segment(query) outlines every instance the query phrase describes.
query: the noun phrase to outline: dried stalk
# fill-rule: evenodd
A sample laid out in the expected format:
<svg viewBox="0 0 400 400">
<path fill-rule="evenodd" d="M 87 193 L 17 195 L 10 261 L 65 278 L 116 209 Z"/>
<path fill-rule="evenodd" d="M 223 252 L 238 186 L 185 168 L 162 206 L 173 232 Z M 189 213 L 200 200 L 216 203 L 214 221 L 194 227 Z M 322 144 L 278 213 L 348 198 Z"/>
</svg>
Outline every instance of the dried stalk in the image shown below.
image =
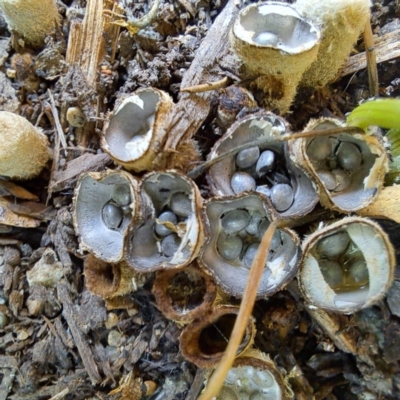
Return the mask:
<svg viewBox="0 0 400 400">
<path fill-rule="evenodd" d="M 351 133 L 366 134 L 362 128 L 346 126 L 330 129 L 291 133 L 279 136 L 271 136 L 270 140 L 263 139 L 262 141 L 254 141 L 248 142 L 214 158 L 214 159 L 207 161 L 191 170 L 187 175 L 192 179 L 196 179 L 198 177 L 213 165 L 228 157 L 233 156 L 242 150 L 262 144 L 281 142 L 303 138 L 310 138 L 320 136 L 333 135 L 343 133 Z"/>
<path fill-rule="evenodd" d="M 224 77 L 223 79 L 213 82 L 202 84 L 192 86 L 180 89 L 180 92 L 195 93 L 205 92 L 208 91 L 221 89 L 226 87 L 229 81 L 229 77 Z"/>
<path fill-rule="evenodd" d="M 377 68 L 376 59 L 376 52 L 375 52 L 373 35 L 370 22 L 368 18 L 363 35 L 367 60 L 368 79 L 370 95 L 375 97 L 379 95 L 379 85 Z"/>
<path fill-rule="evenodd" d="M 225 352 L 218 366 L 212 375 L 203 393 L 198 400 L 210 400 L 219 393 L 228 372 L 232 365 L 237 353 L 238 348 L 242 340 L 247 324 L 252 312 L 257 294 L 257 290 L 261 279 L 268 256 L 270 243 L 273 236 L 278 226 L 278 221 L 273 221 L 270 225 L 264 235 L 250 270 L 245 290 L 237 317 Z"/>
</svg>

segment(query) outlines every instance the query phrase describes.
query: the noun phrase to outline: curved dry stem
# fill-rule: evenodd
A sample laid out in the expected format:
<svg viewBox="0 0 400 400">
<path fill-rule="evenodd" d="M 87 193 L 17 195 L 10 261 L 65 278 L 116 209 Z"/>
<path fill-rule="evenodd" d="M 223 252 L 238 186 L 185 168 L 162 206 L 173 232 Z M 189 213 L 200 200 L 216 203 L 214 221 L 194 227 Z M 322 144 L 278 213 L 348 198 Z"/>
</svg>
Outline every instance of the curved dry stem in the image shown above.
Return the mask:
<svg viewBox="0 0 400 400">
<path fill-rule="evenodd" d="M 365 134 L 364 130 L 358 127 L 352 126 L 345 126 L 336 128 L 321 130 L 315 130 L 303 132 L 290 133 L 279 136 L 271 136 L 270 142 L 283 142 L 303 138 L 332 135 L 343 133 L 352 133 Z M 216 157 L 211 160 L 205 162 L 197 167 L 194 168 L 188 172 L 187 176 L 193 179 L 197 178 L 208 169 L 215 164 L 228 157 L 234 156 L 242 150 L 262 144 L 269 143 L 265 138 L 261 141 L 259 140 L 248 142 Z"/>
<path fill-rule="evenodd" d="M 226 376 L 233 363 L 237 353 L 238 348 L 242 340 L 246 327 L 254 306 L 258 288 L 267 259 L 271 240 L 278 226 L 278 221 L 273 221 L 269 226 L 263 237 L 256 255 L 251 267 L 246 286 L 234 327 L 225 352 L 218 366 L 212 375 L 203 393 L 198 400 L 210 400 L 217 395 L 223 385 Z"/>
<path fill-rule="evenodd" d="M 155 0 L 153 5 L 148 13 L 139 19 L 129 19 L 126 21 L 122 19 L 121 20 L 113 21 L 112 24 L 118 25 L 127 28 L 130 34 L 134 35 L 138 33 L 142 29 L 146 27 L 152 23 L 156 16 L 160 0 Z M 106 10 L 108 14 L 124 17 L 119 14 Z"/>
</svg>

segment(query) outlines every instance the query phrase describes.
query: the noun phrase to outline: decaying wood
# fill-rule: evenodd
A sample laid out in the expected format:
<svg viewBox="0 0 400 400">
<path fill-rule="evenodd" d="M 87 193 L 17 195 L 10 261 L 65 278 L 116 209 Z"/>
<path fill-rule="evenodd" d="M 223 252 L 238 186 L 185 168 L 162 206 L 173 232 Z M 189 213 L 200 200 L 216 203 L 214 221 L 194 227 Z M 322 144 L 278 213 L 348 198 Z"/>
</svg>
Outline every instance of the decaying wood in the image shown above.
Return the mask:
<svg viewBox="0 0 400 400">
<path fill-rule="evenodd" d="M 306 306 L 305 309 L 309 314 L 318 324 L 321 328 L 334 343 L 336 347 L 344 352 L 353 354 L 357 354 L 357 346 L 355 338 L 346 330 L 342 330 L 344 325 L 341 320 L 341 318 L 347 318 L 343 316 L 322 310 L 312 306 Z"/>
<path fill-rule="evenodd" d="M 71 65 L 77 63 L 80 67 L 88 84 L 95 89 L 98 81 L 99 65 L 107 52 L 106 47 L 111 46 L 111 59 L 114 59 L 119 31 L 119 26 L 110 24 L 110 16 L 104 13 L 105 10 L 110 10 L 117 13 L 117 5 L 115 1 L 109 0 L 88 0 L 87 2 L 85 18 L 82 23 L 76 21 L 72 22 L 66 57 L 66 62 Z"/>
<path fill-rule="evenodd" d="M 110 15 L 106 15 L 105 11 L 120 12 L 116 1 L 112 0 L 87 0 L 86 12 L 83 22 L 77 21 L 72 21 L 66 57 L 66 61 L 72 67 L 77 64 L 82 73 L 87 85 L 94 90 L 98 89 L 100 69 L 100 63 L 106 58 L 109 63 L 113 62 L 116 54 L 118 38 L 120 27 L 110 23 Z M 90 121 L 86 123 L 84 128 L 78 130 L 79 142 L 85 148 L 90 137 L 93 133 L 95 129 L 95 123 Z M 98 116 L 104 107 L 103 101 L 104 91 L 98 91 L 97 109 L 95 114 Z M 65 104 L 62 111 L 64 115 L 66 111 Z"/>
<path fill-rule="evenodd" d="M 103 169 L 110 161 L 110 157 L 106 154 L 98 154 L 94 155 L 89 153 L 84 154 L 68 162 L 65 170 L 61 171 L 56 171 L 54 175 L 54 181 L 50 184 L 49 191 L 54 192 L 72 188 L 74 187 L 77 180 L 81 173 L 91 171 L 98 171 Z"/>
<path fill-rule="evenodd" d="M 20 199 L 38 201 L 39 199 L 37 196 L 31 193 L 22 187 L 17 185 L 11 181 L 7 181 L 0 179 L 0 197 L 3 196 L 13 196 Z"/>
<path fill-rule="evenodd" d="M 295 394 L 296 400 L 308 400 L 313 399 L 313 389 L 312 387 L 304 375 L 293 354 L 290 350 L 286 348 L 281 351 L 281 355 L 284 362 L 285 368 L 288 372 L 286 378 L 289 382 Z"/>
<path fill-rule="evenodd" d="M 376 62 L 379 63 L 391 60 L 400 57 L 400 29 L 393 32 L 391 32 L 375 39 L 374 47 L 376 52 Z M 352 74 L 362 69 L 365 69 L 367 65 L 367 57 L 365 52 L 352 56 L 347 63 L 343 68 L 340 73 L 340 77 Z"/>
<path fill-rule="evenodd" d="M 16 214 L 12 209 L 13 202 L 9 200 L 4 198 L 0 198 L 0 224 L 20 227 L 29 228 L 37 227 L 40 225 L 40 221 L 33 218 L 21 215 Z"/>
<path fill-rule="evenodd" d="M 181 87 L 183 88 L 218 81 L 222 78 L 218 73 L 217 65 L 219 60 L 228 54 L 230 48 L 229 37 L 229 31 L 239 11 L 238 7 L 235 0 L 230 0 L 216 19 L 200 46 L 190 67 L 183 77 Z M 172 152 L 179 148 L 180 144 L 191 139 L 201 126 L 209 114 L 212 102 L 216 99 L 217 93 L 213 91 L 209 92 L 190 94 L 183 94 L 179 101 L 171 110 L 167 118 L 167 122 L 165 127 L 168 137 L 164 150 Z"/>
<path fill-rule="evenodd" d="M 18 362 L 16 358 L 11 356 L 0 356 L 0 375 L 2 378 L 0 384 L 0 400 L 6 400 L 10 391 L 13 387 L 13 382 L 16 375 L 18 366 Z"/>
<path fill-rule="evenodd" d="M 70 329 L 75 342 L 75 344 L 82 359 L 83 364 L 90 379 L 93 385 L 100 383 L 101 379 L 97 366 L 94 360 L 92 352 L 86 341 L 84 336 L 78 327 L 75 318 L 75 311 L 73 307 L 73 303 L 69 293 L 67 283 L 61 282 L 57 287 L 57 291 L 59 300 L 63 305 L 63 315 Z"/>
</svg>

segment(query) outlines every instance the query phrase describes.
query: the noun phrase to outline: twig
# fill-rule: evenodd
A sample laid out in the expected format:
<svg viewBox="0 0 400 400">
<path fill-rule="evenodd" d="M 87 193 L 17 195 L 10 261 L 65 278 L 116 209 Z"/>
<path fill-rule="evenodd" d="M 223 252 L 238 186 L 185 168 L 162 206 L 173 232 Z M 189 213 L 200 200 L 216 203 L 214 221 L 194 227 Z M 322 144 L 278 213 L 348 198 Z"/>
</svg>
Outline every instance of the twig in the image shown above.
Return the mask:
<svg viewBox="0 0 400 400">
<path fill-rule="evenodd" d="M 66 140 L 62 128 L 59 118 L 58 113 L 52 93 L 50 89 L 48 89 L 48 94 L 49 96 L 51 109 L 55 124 L 55 127 L 57 131 L 59 139 L 63 148 L 65 152 L 65 157 L 68 154 L 66 150 L 67 146 Z"/>
<path fill-rule="evenodd" d="M 94 360 L 92 352 L 84 336 L 76 323 L 75 318 L 76 311 L 73 307 L 73 303 L 69 293 L 67 284 L 64 282 L 60 282 L 57 286 L 57 294 L 59 300 L 63 306 L 63 315 L 67 323 L 70 330 L 76 346 L 81 357 L 83 365 L 93 385 L 97 384 L 101 381 L 101 377 L 99 373 L 98 368 Z"/>
<path fill-rule="evenodd" d="M 224 77 L 223 79 L 213 82 L 191 86 L 186 88 L 180 89 L 180 92 L 194 93 L 207 92 L 205 91 L 217 90 L 226 87 L 229 81 L 228 77 Z"/>
<path fill-rule="evenodd" d="M 196 374 L 190 389 L 185 399 L 186 400 L 194 400 L 198 399 L 198 396 L 202 388 L 205 379 L 206 371 L 205 369 L 198 368 L 196 372 Z"/>
<path fill-rule="evenodd" d="M 375 52 L 373 35 L 371 27 L 370 21 L 368 18 L 364 31 L 363 36 L 367 61 L 368 80 L 369 86 L 370 95 L 375 97 L 379 95 L 379 85 L 377 68 L 376 59 L 376 52 Z"/>
<path fill-rule="evenodd" d="M 70 393 L 70 391 L 68 387 L 66 388 L 54 396 L 49 399 L 50 400 L 58 400 L 63 399 L 66 395 Z"/>
<path fill-rule="evenodd" d="M 160 0 L 155 0 L 153 5 L 149 12 L 140 19 L 127 19 L 127 21 L 122 20 L 114 21 L 113 20 L 112 24 L 124 27 L 128 30 L 130 34 L 134 35 L 138 33 L 142 29 L 146 27 L 152 23 L 156 16 Z M 110 10 L 103 10 L 105 14 L 121 16 L 121 15 L 114 12 Z"/>
<path fill-rule="evenodd" d="M 199 166 L 189 171 L 187 175 L 192 179 L 196 179 L 198 177 L 213 165 L 221 161 L 227 157 L 233 156 L 242 150 L 252 147 L 272 143 L 281 142 L 303 138 L 309 138 L 319 136 L 333 135 L 343 133 L 351 133 L 366 134 L 362 128 L 346 126 L 337 128 L 322 130 L 317 130 L 302 132 L 292 133 L 279 136 L 271 136 L 270 138 L 248 142 L 216 157 L 215 158 L 205 162 Z"/>
<path fill-rule="evenodd" d="M 246 327 L 254 306 L 258 288 L 267 259 L 269 252 L 269 248 L 271 240 L 277 228 L 278 222 L 274 221 L 269 226 L 263 237 L 250 270 L 246 286 L 232 333 L 226 350 L 218 366 L 209 380 L 205 390 L 198 400 L 210 400 L 219 393 L 228 372 L 232 365 L 237 353 L 238 348 L 242 340 Z"/>
</svg>

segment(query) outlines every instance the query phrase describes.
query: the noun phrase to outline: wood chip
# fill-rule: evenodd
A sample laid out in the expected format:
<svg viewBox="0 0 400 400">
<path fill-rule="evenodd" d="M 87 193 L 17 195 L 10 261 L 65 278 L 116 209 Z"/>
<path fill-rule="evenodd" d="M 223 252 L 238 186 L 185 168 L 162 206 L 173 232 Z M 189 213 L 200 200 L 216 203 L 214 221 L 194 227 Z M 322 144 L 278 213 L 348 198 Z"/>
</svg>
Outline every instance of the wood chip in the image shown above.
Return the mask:
<svg viewBox="0 0 400 400">
<path fill-rule="evenodd" d="M 0 196 L 13 196 L 17 198 L 27 200 L 38 201 L 39 199 L 37 196 L 31 193 L 22 187 L 17 185 L 14 183 L 10 181 L 6 181 L 2 179 L 0 179 Z"/>
<path fill-rule="evenodd" d="M 221 79 L 217 72 L 213 67 L 217 66 L 219 60 L 228 54 L 230 49 L 229 36 L 230 29 L 239 11 L 233 0 L 230 0 L 218 16 L 202 42 L 190 67 L 185 74 L 182 80 L 181 87 L 187 87 L 194 86 L 208 82 L 212 82 Z M 212 102 L 216 99 L 217 93 L 213 91 L 201 93 L 191 94 L 184 94 L 178 103 L 173 107 L 169 113 L 165 127 L 168 137 L 165 147 L 165 151 L 175 151 L 179 146 L 179 144 L 191 139 L 202 125 L 209 114 Z"/>
<path fill-rule="evenodd" d="M 40 226 L 40 221 L 36 219 L 27 216 L 19 215 L 12 210 L 13 202 L 7 199 L 0 197 L 0 224 L 19 227 L 28 228 L 32 228 Z"/>
<path fill-rule="evenodd" d="M 54 173 L 54 179 L 50 186 L 49 191 L 55 192 L 72 188 L 75 186 L 77 180 L 81 173 L 91 171 L 98 171 L 104 169 L 105 166 L 111 162 L 110 157 L 106 154 L 95 154 L 86 153 L 81 156 L 76 158 L 73 160 L 68 162 L 66 169 L 62 171 L 58 171 Z"/>
<path fill-rule="evenodd" d="M 380 37 L 375 38 L 375 43 L 374 47 L 376 52 L 376 62 L 380 63 L 394 59 L 400 57 L 400 29 L 393 32 L 391 32 Z M 351 57 L 343 68 L 340 72 L 339 76 L 340 78 L 354 73 L 358 71 L 367 67 L 367 59 L 366 54 L 367 53 L 363 52 L 358 54 Z"/>
<path fill-rule="evenodd" d="M 100 383 L 101 379 L 97 366 L 94 360 L 92 352 L 84 336 L 78 327 L 75 320 L 75 311 L 72 300 L 70 296 L 67 284 L 63 282 L 60 282 L 57 287 L 57 291 L 59 300 L 63 305 L 63 311 L 62 313 L 70 329 L 79 353 L 86 371 L 93 385 Z"/>
</svg>

